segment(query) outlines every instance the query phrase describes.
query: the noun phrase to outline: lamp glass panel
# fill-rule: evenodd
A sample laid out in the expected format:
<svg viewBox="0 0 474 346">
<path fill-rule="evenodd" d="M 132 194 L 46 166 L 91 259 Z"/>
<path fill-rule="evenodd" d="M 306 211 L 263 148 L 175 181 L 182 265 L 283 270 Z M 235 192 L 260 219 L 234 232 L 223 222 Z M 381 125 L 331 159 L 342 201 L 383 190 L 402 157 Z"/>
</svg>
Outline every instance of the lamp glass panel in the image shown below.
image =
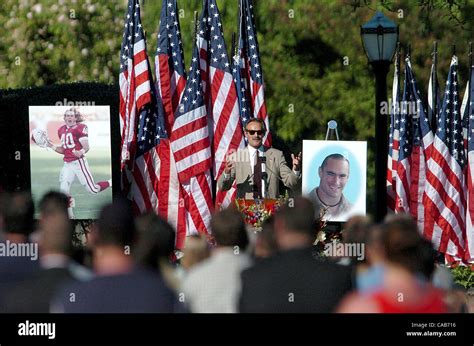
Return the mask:
<svg viewBox="0 0 474 346">
<path fill-rule="evenodd" d="M 369 62 L 375 61 L 379 60 L 379 50 L 377 34 L 365 33 L 361 35 L 363 40 L 365 50 L 368 56 Z"/>
<path fill-rule="evenodd" d="M 398 39 L 398 37 L 397 33 L 386 33 L 382 36 L 384 36 L 383 41 L 383 54 L 382 59 L 386 61 L 391 61 L 395 51 Z"/>
</svg>

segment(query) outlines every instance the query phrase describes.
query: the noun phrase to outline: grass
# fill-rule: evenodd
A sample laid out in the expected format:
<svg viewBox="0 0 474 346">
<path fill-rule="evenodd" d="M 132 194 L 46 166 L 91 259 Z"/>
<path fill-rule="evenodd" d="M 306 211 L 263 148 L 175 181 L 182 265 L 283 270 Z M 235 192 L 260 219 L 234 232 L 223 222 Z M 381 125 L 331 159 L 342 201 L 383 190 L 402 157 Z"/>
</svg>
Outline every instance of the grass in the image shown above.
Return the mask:
<svg viewBox="0 0 474 346">
<path fill-rule="evenodd" d="M 59 179 L 60 172 L 63 166 L 63 155 L 40 148 L 35 145 L 30 145 L 31 181 L 31 189 L 36 206 L 41 197 L 47 192 L 51 190 L 59 191 L 60 184 Z M 110 188 L 97 194 L 90 194 L 85 187 L 80 184 L 76 177 L 71 187 L 70 194 L 75 200 L 74 215 L 76 219 L 95 219 L 103 205 L 112 201 L 112 189 Z M 110 152 L 106 149 L 92 148 L 86 155 L 89 165 L 90 170 L 96 183 L 100 181 L 105 181 L 111 178 Z"/>
</svg>

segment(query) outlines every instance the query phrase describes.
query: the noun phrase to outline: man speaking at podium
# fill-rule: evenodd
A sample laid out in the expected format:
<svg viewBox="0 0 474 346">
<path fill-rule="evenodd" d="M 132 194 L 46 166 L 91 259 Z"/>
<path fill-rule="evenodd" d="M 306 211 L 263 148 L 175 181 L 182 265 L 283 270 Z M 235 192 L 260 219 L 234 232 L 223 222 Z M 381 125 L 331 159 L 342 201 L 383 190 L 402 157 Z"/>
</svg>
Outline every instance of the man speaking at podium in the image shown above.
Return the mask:
<svg viewBox="0 0 474 346">
<path fill-rule="evenodd" d="M 301 176 L 301 152 L 297 155 L 292 154 L 292 160 L 293 170 L 289 168 L 285 160 L 282 152 L 276 149 L 264 147 L 262 141 L 266 132 L 265 124 L 261 119 L 251 118 L 245 125 L 244 131 L 248 143 L 247 147 L 227 156 L 224 172 L 218 179 L 218 188 L 222 191 L 228 191 L 236 180 L 237 198 L 252 199 L 266 198 L 275 199 L 280 196 L 279 189 L 279 180 L 281 180 L 286 187 L 293 189 L 297 184 Z"/>
</svg>

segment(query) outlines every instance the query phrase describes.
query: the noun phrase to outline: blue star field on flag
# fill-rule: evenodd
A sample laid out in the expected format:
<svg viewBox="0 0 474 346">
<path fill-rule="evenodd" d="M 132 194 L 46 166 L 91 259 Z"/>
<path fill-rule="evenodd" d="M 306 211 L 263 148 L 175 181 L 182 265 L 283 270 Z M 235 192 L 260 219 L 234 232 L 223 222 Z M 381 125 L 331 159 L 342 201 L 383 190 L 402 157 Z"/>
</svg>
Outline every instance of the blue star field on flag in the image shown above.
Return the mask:
<svg viewBox="0 0 474 346">
<path fill-rule="evenodd" d="M 457 75 L 458 61 L 457 57 L 453 56 L 449 71 L 446 87 L 441 110 L 440 112 L 436 134 L 445 144 L 448 148 L 450 153 L 456 160 L 462 168 L 466 162 L 465 157 L 463 139 L 463 131 L 460 111 L 459 92 Z"/>
<path fill-rule="evenodd" d="M 180 27 L 177 15 L 178 15 L 177 4 L 176 0 L 164 0 L 162 5 L 161 16 L 162 20 L 160 23 L 160 28 L 158 36 L 156 54 L 167 54 L 172 62 L 174 70 L 185 77 L 184 60 L 182 45 Z M 163 18 L 167 18 L 164 21 Z"/>
</svg>

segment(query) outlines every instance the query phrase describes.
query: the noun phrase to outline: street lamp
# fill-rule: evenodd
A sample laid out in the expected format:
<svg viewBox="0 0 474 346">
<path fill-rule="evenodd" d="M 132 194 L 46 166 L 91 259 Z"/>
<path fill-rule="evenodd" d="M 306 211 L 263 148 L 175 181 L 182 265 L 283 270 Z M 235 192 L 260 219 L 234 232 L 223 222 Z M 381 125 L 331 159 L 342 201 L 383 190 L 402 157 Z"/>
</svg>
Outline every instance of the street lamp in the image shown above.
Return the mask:
<svg viewBox="0 0 474 346">
<path fill-rule="evenodd" d="M 372 66 L 375 75 L 376 83 L 375 124 L 375 189 L 376 193 L 375 198 L 375 221 L 382 221 L 386 213 L 387 206 L 386 183 L 386 169 L 388 150 L 388 137 L 387 130 L 388 120 L 387 116 L 381 114 L 382 102 L 387 102 L 387 87 L 386 79 L 396 47 L 398 39 L 398 27 L 395 23 L 384 16 L 381 12 L 377 11 L 374 17 L 368 22 L 361 26 L 361 35 L 364 49 L 368 57 L 369 62 Z"/>
</svg>

